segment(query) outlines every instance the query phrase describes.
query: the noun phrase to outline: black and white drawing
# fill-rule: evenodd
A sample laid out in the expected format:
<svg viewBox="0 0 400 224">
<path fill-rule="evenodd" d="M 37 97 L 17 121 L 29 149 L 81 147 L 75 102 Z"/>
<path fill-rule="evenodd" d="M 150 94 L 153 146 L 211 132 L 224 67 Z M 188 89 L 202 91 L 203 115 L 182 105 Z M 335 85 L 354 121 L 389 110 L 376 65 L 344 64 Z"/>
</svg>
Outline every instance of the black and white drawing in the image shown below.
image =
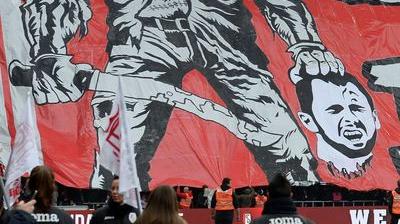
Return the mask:
<svg viewBox="0 0 400 224">
<path fill-rule="evenodd" d="M 398 173 L 400 174 L 400 147 L 398 146 L 394 146 L 396 147 L 391 147 L 389 150 L 389 154 L 392 160 L 393 164 L 395 167 Z"/>
<path fill-rule="evenodd" d="M 364 62 L 362 68 L 362 72 L 364 76 L 368 79 L 368 84 L 371 89 L 378 92 L 385 92 L 390 93 L 394 95 L 394 100 L 396 105 L 398 117 L 400 120 L 400 61 L 400 57 L 395 57 L 391 58 L 373 60 Z"/>
<path fill-rule="evenodd" d="M 348 178 L 353 178 L 362 176 L 370 165 L 377 134 L 380 124 L 372 99 L 356 78 L 346 72 L 342 78 L 335 75 L 317 76 L 307 76 L 296 84 L 296 89 L 301 109 L 298 115 L 305 127 L 316 134 L 317 138 L 317 154 L 319 158 L 327 162 L 331 173 L 335 175 L 339 174 Z"/>
<path fill-rule="evenodd" d="M 107 21 L 109 28 L 107 50 L 110 58 L 105 71 L 100 71 L 87 64 L 72 64 L 70 60 L 72 56 L 66 55 L 66 43 L 76 34 L 85 35 L 91 31 L 86 28 L 91 16 L 90 4 L 85 0 L 28 0 L 21 8 L 27 38 L 31 46 L 32 65 L 24 65 L 17 61 L 10 63 L 10 76 L 14 85 L 31 85 L 38 105 L 78 101 L 86 90 L 95 90 L 95 95 L 92 102 L 94 117 L 94 126 L 97 131 L 99 146 L 103 144 L 110 113 L 113 108 L 118 76 L 122 76 L 124 81 L 129 123 L 133 143 L 137 154 L 136 158 L 142 189 L 146 189 L 151 178 L 148 174 L 150 162 L 164 134 L 172 109 L 176 107 L 221 125 L 243 140 L 268 178 L 278 172 L 284 172 L 292 182 L 319 181 L 315 172 L 316 164 L 304 135 L 295 121 L 294 116 L 281 96 L 267 67 L 268 60 L 255 43 L 256 34 L 251 21 L 251 16 L 241 0 L 121 0 L 106 0 L 109 10 Z M 291 79 L 295 84 L 303 79 L 299 74 L 302 70 L 309 75 L 321 75 L 334 74 L 340 78 L 344 73 L 343 63 L 321 44 L 313 18 L 303 2 L 296 0 L 256 0 L 270 27 L 288 44 L 288 51 L 292 52 L 294 64 L 289 73 Z M 225 108 L 211 101 L 184 91 L 180 88 L 184 74 L 193 69 L 200 71 L 226 104 Z M 351 146 L 352 151 L 366 151 L 368 138 L 374 138 L 375 128 L 365 122 L 353 129 L 347 129 L 345 140 L 361 142 Z M 101 147 L 92 179 L 92 187 L 104 187 L 105 170 L 101 168 L 102 152 Z M 348 84 L 359 97 L 354 99 L 362 101 L 363 91 L 353 84 Z M 370 108 L 363 104 L 364 109 L 373 111 L 372 103 Z M 352 140 L 346 135 L 356 135 Z M 340 145 L 343 139 L 337 138 Z"/>
<path fill-rule="evenodd" d="M 400 0 L 340 0 L 338 1 L 342 1 L 351 5 L 358 4 L 363 4 L 380 5 L 400 5 Z"/>
<path fill-rule="evenodd" d="M 400 121 L 400 75 L 399 71 L 400 67 L 400 57 L 392 57 L 394 58 L 389 58 L 367 61 L 363 63 L 362 70 L 363 75 L 368 79 L 368 84 L 371 89 L 378 92 L 384 92 L 388 93 L 393 94 L 393 96 L 397 111 L 397 115 Z M 388 149 L 388 153 L 392 160 L 393 164 L 399 174 L 400 172 L 400 146 L 394 146 Z"/>
</svg>

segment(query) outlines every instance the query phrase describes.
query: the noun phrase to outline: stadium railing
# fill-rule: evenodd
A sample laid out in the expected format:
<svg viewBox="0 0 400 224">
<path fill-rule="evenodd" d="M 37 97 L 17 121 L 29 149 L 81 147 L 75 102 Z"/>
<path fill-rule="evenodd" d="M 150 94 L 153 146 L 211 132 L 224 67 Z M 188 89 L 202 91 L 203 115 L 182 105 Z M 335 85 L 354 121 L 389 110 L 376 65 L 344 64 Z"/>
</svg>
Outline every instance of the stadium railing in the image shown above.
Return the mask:
<svg viewBox="0 0 400 224">
<path fill-rule="evenodd" d="M 388 204 L 384 201 L 370 200 L 355 200 L 351 201 L 295 201 L 296 208 L 297 207 L 336 207 L 355 206 L 381 206 L 386 205 Z"/>
</svg>

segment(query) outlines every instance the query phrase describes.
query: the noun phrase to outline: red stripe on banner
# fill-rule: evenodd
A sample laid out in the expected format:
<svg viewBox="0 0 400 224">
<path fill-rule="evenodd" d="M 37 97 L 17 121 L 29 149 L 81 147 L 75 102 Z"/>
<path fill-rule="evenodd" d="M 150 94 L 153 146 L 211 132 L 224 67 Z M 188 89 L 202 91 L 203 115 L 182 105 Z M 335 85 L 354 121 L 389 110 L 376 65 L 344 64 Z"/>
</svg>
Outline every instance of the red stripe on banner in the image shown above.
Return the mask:
<svg viewBox="0 0 400 224">
<path fill-rule="evenodd" d="M 2 21 L 0 17 L 0 72 L 2 76 L 3 93 L 4 99 L 5 108 L 7 119 L 8 128 L 11 139 L 11 146 L 14 142 L 14 140 L 16 132 L 15 128 L 13 111 L 11 95 L 9 78 L 8 75 L 8 69 L 5 52 L 5 46 L 3 38 Z"/>
</svg>

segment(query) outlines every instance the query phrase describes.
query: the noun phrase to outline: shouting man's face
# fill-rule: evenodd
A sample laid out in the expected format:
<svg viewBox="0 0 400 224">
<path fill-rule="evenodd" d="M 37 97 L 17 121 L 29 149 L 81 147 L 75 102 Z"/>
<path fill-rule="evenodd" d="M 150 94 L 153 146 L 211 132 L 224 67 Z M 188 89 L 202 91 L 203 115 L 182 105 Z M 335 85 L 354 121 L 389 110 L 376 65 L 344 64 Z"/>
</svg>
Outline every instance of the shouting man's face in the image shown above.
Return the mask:
<svg viewBox="0 0 400 224">
<path fill-rule="evenodd" d="M 321 134 L 325 141 L 348 157 L 353 158 L 367 155 L 371 152 L 376 136 L 376 129 L 378 129 L 379 123 L 377 119 L 376 113 L 372 108 L 363 92 L 360 91 L 353 83 L 349 82 L 342 86 L 337 85 L 318 79 L 316 79 L 311 82 L 313 96 L 312 109 L 314 120 L 318 128 L 318 133 Z"/>
</svg>

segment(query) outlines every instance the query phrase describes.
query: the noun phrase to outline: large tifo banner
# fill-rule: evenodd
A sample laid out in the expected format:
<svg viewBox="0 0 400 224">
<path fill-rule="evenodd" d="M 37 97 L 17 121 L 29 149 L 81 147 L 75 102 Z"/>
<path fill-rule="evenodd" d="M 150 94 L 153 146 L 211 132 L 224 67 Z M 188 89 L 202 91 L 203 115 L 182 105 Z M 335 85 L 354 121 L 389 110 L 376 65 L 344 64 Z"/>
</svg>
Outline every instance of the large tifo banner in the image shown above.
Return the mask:
<svg viewBox="0 0 400 224">
<path fill-rule="evenodd" d="M 17 115 L 25 105 L 27 92 L 31 92 L 36 104 L 36 112 L 44 162 L 54 170 L 58 181 L 64 185 L 76 187 L 107 187 L 112 173 L 104 167 L 108 160 L 119 153 L 116 143 L 120 137 L 115 128 L 120 121 L 114 112 L 118 107 L 116 100 L 118 92 L 122 92 L 126 104 L 130 141 L 134 145 L 139 176 L 143 189 L 152 188 L 159 184 L 166 184 L 217 187 L 223 177 L 231 177 L 234 187 L 265 185 L 277 172 L 282 172 L 295 184 L 309 184 L 315 182 L 327 182 L 358 190 L 377 188 L 393 189 L 399 176 L 400 160 L 400 1 L 394 0 L 242 0 L 6 0 L 1 6 L 0 55 L 1 70 L 0 125 L 1 161 L 5 166 L 20 120 Z"/>
</svg>

